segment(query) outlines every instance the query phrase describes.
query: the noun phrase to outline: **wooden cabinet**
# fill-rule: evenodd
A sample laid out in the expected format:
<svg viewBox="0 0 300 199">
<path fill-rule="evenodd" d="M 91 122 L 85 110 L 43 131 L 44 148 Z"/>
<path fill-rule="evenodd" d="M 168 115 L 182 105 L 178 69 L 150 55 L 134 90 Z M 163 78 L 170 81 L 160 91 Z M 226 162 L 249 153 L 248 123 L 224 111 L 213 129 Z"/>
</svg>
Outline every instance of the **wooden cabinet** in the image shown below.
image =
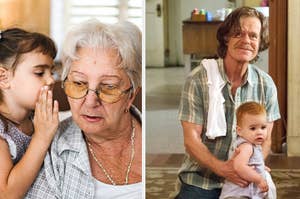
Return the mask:
<svg viewBox="0 0 300 199">
<path fill-rule="evenodd" d="M 223 21 L 202 22 L 187 20 L 183 22 L 183 50 L 184 54 L 197 54 L 205 56 L 211 56 L 216 54 L 217 44 L 216 33 L 220 23 Z"/>
<path fill-rule="evenodd" d="M 187 74 L 191 69 L 191 55 L 197 54 L 201 57 L 211 56 L 215 56 L 217 53 L 217 47 L 218 43 L 216 37 L 217 30 L 222 21 L 215 21 L 207 22 L 187 20 L 183 21 L 183 29 L 182 27 L 183 35 L 183 51 L 185 58 L 185 69 Z"/>
</svg>

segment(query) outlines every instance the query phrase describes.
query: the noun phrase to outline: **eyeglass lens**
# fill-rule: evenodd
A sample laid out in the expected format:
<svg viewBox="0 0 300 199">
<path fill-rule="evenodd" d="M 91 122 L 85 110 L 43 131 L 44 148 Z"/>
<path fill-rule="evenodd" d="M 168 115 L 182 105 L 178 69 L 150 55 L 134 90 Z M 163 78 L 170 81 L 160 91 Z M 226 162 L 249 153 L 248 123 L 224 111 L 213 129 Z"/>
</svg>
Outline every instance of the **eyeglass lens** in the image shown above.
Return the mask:
<svg viewBox="0 0 300 199">
<path fill-rule="evenodd" d="M 102 86 L 98 89 L 97 90 L 89 89 L 87 84 L 79 83 L 71 81 L 65 81 L 63 85 L 66 95 L 70 97 L 75 99 L 79 99 L 84 97 L 89 93 L 87 92 L 91 91 L 95 92 L 98 97 L 103 101 L 109 103 L 114 103 L 120 100 L 121 96 L 126 93 L 130 91 L 132 87 L 124 91 L 122 91 L 118 88 L 112 88 L 109 86 L 104 85 Z"/>
</svg>

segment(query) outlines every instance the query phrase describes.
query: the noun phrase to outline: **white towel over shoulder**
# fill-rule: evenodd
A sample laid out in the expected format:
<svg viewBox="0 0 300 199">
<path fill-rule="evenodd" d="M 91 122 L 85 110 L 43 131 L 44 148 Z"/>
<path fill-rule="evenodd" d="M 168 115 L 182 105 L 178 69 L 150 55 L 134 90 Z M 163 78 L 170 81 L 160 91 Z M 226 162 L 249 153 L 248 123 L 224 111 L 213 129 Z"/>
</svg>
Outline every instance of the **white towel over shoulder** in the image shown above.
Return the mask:
<svg viewBox="0 0 300 199">
<path fill-rule="evenodd" d="M 218 67 L 217 61 L 214 59 L 205 59 L 201 61 L 203 65 L 206 70 L 207 74 L 209 93 L 209 103 L 208 116 L 206 136 L 210 139 L 214 139 L 217 137 L 222 136 L 226 136 L 227 127 L 226 126 L 226 121 L 223 102 L 224 104 L 225 100 L 222 94 L 222 90 L 225 84 L 225 83 L 220 74 Z"/>
</svg>

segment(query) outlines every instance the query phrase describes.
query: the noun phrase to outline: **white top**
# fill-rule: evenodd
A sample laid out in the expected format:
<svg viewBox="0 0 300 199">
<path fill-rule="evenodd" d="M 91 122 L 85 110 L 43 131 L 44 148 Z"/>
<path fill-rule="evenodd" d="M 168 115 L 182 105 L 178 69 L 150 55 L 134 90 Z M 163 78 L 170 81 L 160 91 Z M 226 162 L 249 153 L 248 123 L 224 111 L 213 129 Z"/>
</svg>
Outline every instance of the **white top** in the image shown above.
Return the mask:
<svg viewBox="0 0 300 199">
<path fill-rule="evenodd" d="M 114 185 L 106 184 L 94 178 L 95 186 L 95 199 L 140 199 L 142 198 L 143 186 L 142 182 L 128 185 Z"/>
</svg>

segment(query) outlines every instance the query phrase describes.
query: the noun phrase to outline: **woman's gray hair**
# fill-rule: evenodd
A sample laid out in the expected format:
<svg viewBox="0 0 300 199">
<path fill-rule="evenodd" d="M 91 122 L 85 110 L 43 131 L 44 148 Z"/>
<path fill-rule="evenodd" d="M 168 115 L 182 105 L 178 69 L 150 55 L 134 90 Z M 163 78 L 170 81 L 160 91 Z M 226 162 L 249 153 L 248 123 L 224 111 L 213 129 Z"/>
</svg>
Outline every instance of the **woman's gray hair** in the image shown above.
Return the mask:
<svg viewBox="0 0 300 199">
<path fill-rule="evenodd" d="M 84 22 L 74 27 L 67 33 L 63 47 L 62 54 L 62 63 L 63 65 L 62 80 L 66 79 L 73 61 L 78 60 L 77 51 L 81 48 L 109 49 L 113 49 L 117 51 L 121 62 L 119 67 L 125 70 L 130 79 L 134 89 L 135 89 L 141 86 L 142 60 L 142 37 L 141 32 L 138 27 L 131 23 L 127 21 L 119 22 L 115 24 L 105 24 L 95 19 L 93 19 Z"/>
</svg>

